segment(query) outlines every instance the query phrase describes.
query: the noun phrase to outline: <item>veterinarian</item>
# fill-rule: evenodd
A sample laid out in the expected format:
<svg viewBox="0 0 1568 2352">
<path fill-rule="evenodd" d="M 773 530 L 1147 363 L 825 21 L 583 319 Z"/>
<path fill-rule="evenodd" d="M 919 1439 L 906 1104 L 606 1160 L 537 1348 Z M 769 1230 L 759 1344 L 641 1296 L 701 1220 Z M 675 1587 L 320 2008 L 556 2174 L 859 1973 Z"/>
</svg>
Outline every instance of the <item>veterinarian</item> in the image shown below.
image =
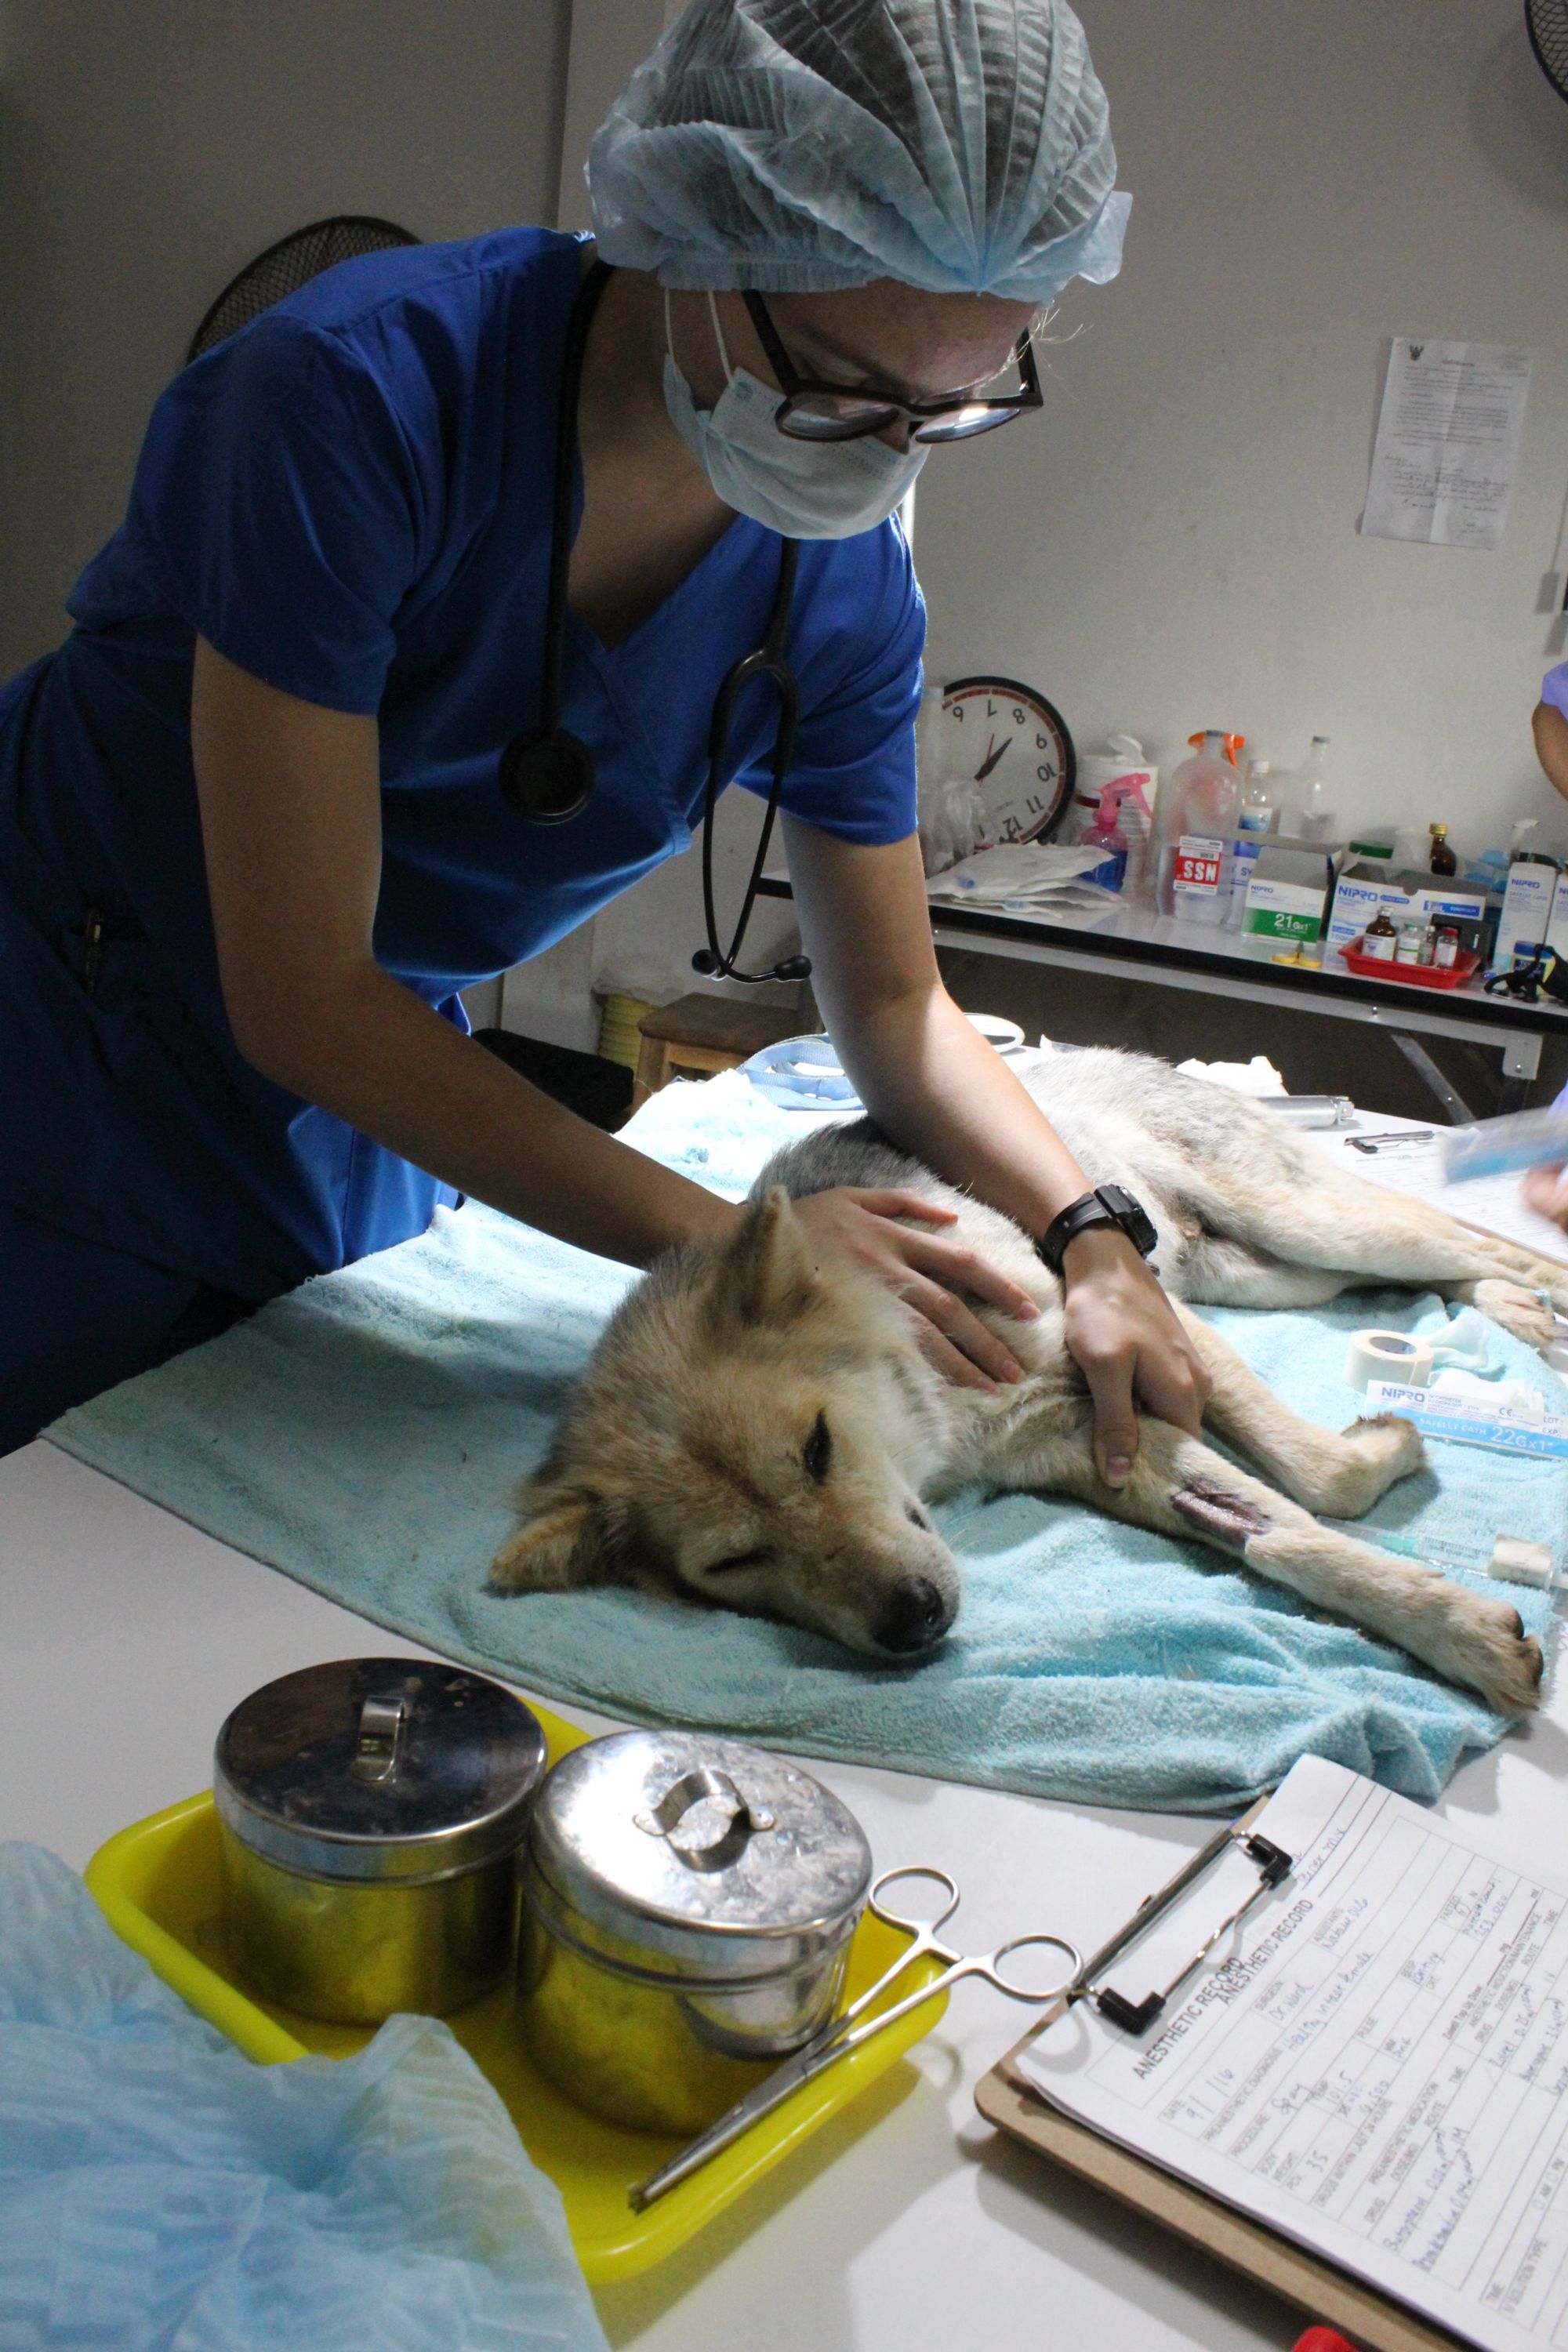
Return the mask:
<svg viewBox="0 0 1568 2352">
<path fill-rule="evenodd" d="M 1048 0 L 697 0 L 629 84 L 594 142 L 590 171 L 597 245 L 532 229 L 375 256 L 324 275 L 178 376 L 153 410 L 124 524 L 75 585 L 70 638 L 0 694 L 0 1446 L 20 1444 L 61 1409 L 190 1345 L 304 1278 L 413 1236 L 460 1192 L 628 1265 L 731 1224 L 734 1208 L 571 1115 L 468 1040 L 458 991 L 538 952 L 691 839 L 716 688 L 767 629 L 785 540 L 799 542 L 787 646 L 802 711 L 782 804 L 802 928 L 831 1033 L 863 1099 L 896 1140 L 1042 1234 L 1089 1187 L 1049 1127 L 940 984 L 915 835 L 914 721 L 923 611 L 895 510 L 939 432 L 1016 384 L 1029 326 L 1069 278 L 1114 276 L 1124 227 L 1105 104 L 1076 17 Z M 1062 1255 L 1069 1344 L 1092 1389 L 1101 1475 L 1124 1481 L 1137 1444 L 1133 1401 L 1193 1429 L 1207 1384 L 1152 1273 L 1096 1203 Z M 924 1320 L 928 1348 L 953 1379 L 994 1386 L 1019 1373 L 963 1294 L 1026 1314 L 1027 1299 L 897 1195 L 840 1190 L 802 1205 L 816 1248 L 868 1261 Z M 502 749 L 540 719 L 560 385 L 575 306 L 594 259 L 611 265 L 584 348 L 562 716 L 595 763 L 588 804 L 563 824 L 529 822 L 499 789 Z M 765 790 L 776 704 L 759 688 L 736 721 L 733 771 Z M 784 429 L 785 371 L 856 435 L 812 443 Z"/>
</svg>

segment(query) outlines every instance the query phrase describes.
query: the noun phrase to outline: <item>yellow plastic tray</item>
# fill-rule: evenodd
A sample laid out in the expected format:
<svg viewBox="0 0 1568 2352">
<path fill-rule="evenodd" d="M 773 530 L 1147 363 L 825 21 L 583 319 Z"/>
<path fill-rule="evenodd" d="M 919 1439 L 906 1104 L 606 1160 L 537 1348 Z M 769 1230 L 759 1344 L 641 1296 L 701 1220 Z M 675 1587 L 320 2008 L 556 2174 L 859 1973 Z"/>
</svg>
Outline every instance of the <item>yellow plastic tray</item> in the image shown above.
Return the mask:
<svg viewBox="0 0 1568 2352">
<path fill-rule="evenodd" d="M 529 2154 L 560 2188 L 575 2251 L 590 2284 L 624 2279 L 668 2257 L 889 2067 L 934 2024 L 946 2002 L 944 1993 L 823 2073 L 644 2214 L 632 2211 L 626 2192 L 682 2143 L 677 2136 L 643 2134 L 609 2125 L 575 2108 L 536 2071 L 514 2031 L 508 1986 L 448 2019 L 450 2027 L 504 2099 Z M 132 1825 L 103 1845 L 87 1867 L 86 1882 L 115 1931 L 195 2010 L 260 2063 L 283 2062 L 314 2052 L 339 2058 L 362 2048 L 372 2032 L 309 2019 L 247 1994 L 228 1960 L 221 1930 L 220 1853 L 216 1815 L 208 1792 Z M 868 1915 L 851 1945 L 846 1997 L 851 1998 L 891 1963 L 902 1938 Z M 537 1706 L 552 1763 L 587 1736 Z M 913 1970 L 889 2000 L 921 1980 Z M 940 1964 L 919 1962 L 929 1981 Z"/>
</svg>

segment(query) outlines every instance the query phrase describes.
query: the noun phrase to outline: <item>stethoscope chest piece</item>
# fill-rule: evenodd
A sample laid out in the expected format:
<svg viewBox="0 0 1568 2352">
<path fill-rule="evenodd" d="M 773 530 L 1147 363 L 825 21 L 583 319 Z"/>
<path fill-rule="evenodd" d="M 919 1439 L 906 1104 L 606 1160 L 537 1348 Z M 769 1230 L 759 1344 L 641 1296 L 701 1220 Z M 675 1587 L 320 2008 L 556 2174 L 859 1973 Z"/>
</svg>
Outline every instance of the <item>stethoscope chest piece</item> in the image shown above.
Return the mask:
<svg viewBox="0 0 1568 2352">
<path fill-rule="evenodd" d="M 571 731 L 558 727 L 530 730 L 512 738 L 502 751 L 499 771 L 500 790 L 508 805 L 523 819 L 544 824 L 563 824 L 579 815 L 591 799 L 595 783 L 595 763 L 588 747 Z"/>
</svg>

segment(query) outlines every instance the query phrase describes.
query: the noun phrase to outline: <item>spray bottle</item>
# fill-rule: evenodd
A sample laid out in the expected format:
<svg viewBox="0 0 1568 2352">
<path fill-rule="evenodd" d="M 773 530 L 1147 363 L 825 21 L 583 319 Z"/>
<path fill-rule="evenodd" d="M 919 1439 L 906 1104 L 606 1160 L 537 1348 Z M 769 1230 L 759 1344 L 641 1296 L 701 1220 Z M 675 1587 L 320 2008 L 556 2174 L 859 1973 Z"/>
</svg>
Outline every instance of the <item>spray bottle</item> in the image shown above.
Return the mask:
<svg viewBox="0 0 1568 2352">
<path fill-rule="evenodd" d="M 1103 850 L 1105 863 L 1089 872 L 1084 878 L 1108 888 L 1135 893 L 1142 880 L 1152 820 L 1142 795 L 1142 779 L 1126 775 L 1102 788 L 1096 821 L 1080 835 L 1080 845 Z"/>
<path fill-rule="evenodd" d="M 1100 862 L 1083 875 L 1082 879 L 1110 890 L 1121 891 L 1128 864 L 1129 842 L 1117 823 L 1119 787 L 1111 784 L 1102 791 L 1095 821 L 1081 835 L 1079 846 L 1100 853 Z"/>
</svg>

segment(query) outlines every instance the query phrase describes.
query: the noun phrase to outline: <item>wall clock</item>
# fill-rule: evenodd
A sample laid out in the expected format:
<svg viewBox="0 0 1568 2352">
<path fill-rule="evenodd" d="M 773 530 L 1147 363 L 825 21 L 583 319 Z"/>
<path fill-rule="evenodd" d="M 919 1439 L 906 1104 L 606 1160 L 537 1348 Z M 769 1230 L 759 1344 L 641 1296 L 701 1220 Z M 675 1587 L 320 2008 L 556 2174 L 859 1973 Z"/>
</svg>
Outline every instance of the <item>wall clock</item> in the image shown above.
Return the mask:
<svg viewBox="0 0 1568 2352">
<path fill-rule="evenodd" d="M 985 838 L 978 846 L 1051 839 L 1069 805 L 1076 776 L 1076 751 L 1063 718 L 1043 693 L 1016 680 L 990 674 L 958 678 L 944 689 L 941 706 L 941 748 L 945 775 L 973 777 L 986 813 Z"/>
</svg>

